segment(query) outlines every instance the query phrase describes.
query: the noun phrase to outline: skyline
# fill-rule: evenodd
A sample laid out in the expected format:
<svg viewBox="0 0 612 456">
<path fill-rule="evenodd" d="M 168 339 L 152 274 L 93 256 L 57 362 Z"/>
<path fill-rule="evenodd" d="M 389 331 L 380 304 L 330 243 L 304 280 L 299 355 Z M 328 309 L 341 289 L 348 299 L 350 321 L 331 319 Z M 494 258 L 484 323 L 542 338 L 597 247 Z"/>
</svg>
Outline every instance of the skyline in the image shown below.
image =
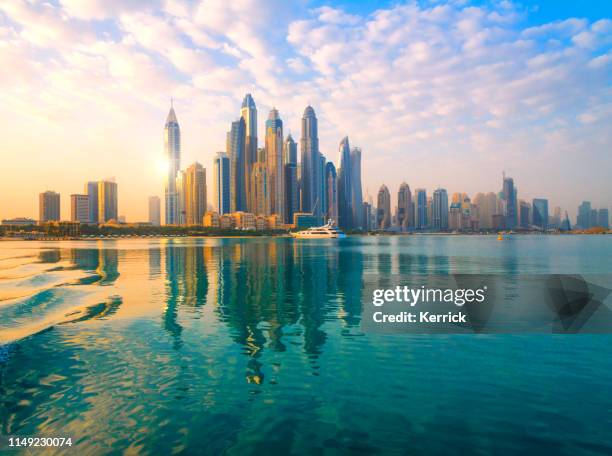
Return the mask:
<svg viewBox="0 0 612 456">
<path fill-rule="evenodd" d="M 6 67 L 15 69 L 4 83 L 0 116 L 6 129 L 0 154 L 5 165 L 0 172 L 0 218 L 37 215 L 37 194 L 51 189 L 63 195 L 79 193 L 85 182 L 114 176 L 119 184 L 119 209 L 131 221 L 146 220 L 146 197 L 163 195 L 163 175 L 158 168 L 164 150 L 160 131 L 172 95 L 182 125 L 182 164 L 202 163 L 210 177 L 214 154 L 225 149 L 225 133 L 245 92 L 253 92 L 261 116 L 256 129 L 260 144 L 265 136 L 265 114 L 276 106 L 284 123 L 284 133 L 299 138 L 301 113 L 311 103 L 318 114 L 320 151 L 338 167 L 338 143 L 345 136 L 362 149 L 363 191 L 374 199 L 383 182 L 394 195 L 404 180 L 413 188 L 446 188 L 450 194 L 498 191 L 502 170 L 516 179 L 520 199 L 547 198 L 551 206 L 562 206 L 574 220 L 577 206 L 585 199 L 597 207 L 611 207 L 612 187 L 609 182 L 611 132 L 605 128 L 612 116 L 611 64 L 612 26 L 608 12 L 600 10 L 586 19 L 543 24 L 534 24 L 530 8 L 478 2 L 480 9 L 452 4 L 386 6 L 374 12 L 365 5 L 357 11 L 311 4 L 293 8 L 271 2 L 252 12 L 248 3 L 229 6 L 206 4 L 207 17 L 179 10 L 178 0 L 151 12 L 133 8 L 120 12 L 118 19 L 101 19 L 104 7 L 122 8 L 112 1 L 89 11 L 83 2 L 29 8 L 18 2 L 0 6 L 0 29 L 4 39 L 0 59 Z M 226 8 L 237 8 L 244 13 L 235 31 L 223 32 L 223 24 L 233 16 Z M 63 196 L 62 213 L 69 213 L 69 199 Z M 263 24 L 272 7 L 274 24 Z"/>
</svg>

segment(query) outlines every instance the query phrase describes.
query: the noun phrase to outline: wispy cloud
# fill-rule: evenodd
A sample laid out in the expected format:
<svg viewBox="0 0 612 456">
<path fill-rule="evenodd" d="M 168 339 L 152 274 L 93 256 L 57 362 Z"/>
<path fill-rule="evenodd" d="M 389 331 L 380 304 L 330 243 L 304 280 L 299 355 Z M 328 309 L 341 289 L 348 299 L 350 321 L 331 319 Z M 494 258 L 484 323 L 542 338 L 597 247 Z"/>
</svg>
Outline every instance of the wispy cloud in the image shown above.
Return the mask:
<svg viewBox="0 0 612 456">
<path fill-rule="evenodd" d="M 14 162 L 15 174 L 23 172 L 42 151 L 57 157 L 56 176 L 67 159 L 85 170 L 54 185 L 49 168 L 36 170 L 38 181 L 67 193 L 78 191 L 93 169 L 103 175 L 116 175 L 124 192 L 119 200 L 130 218 L 145 218 L 141 203 L 148 193 L 161 193 L 159 176 L 146 172 L 134 177 L 134 171 L 117 163 L 143 163 L 161 154 L 161 128 L 170 94 L 177 98 L 177 112 L 184 131 L 185 161 L 197 160 L 209 165 L 214 152 L 224 147 L 226 126 L 238 115 L 239 102 L 245 91 L 253 92 L 263 118 L 275 104 L 294 135 L 299 135 L 299 119 L 305 105 L 312 102 L 320 119 L 322 152 L 331 160 L 337 160 L 337 142 L 346 134 L 364 149 L 364 182 L 373 194 L 382 181 L 393 186 L 405 179 L 414 186 L 445 186 L 451 191 L 497 190 L 502 169 L 515 176 L 522 197 L 549 196 L 553 203 L 574 208 L 578 199 L 591 198 L 595 204 L 608 205 L 612 202 L 612 188 L 605 170 L 611 168 L 612 66 L 612 23 L 608 17 L 594 22 L 576 18 L 527 27 L 527 11 L 506 1 L 478 7 L 462 1 L 422 6 L 415 3 L 399 4 L 360 15 L 332 6 L 309 8 L 304 3 L 239 1 L 62 1 L 55 3 L 16 0 L 0 4 L 0 65 L 11 70 L 0 73 L 2 86 L 0 119 L 11 131 L 6 147 L 24 149 L 17 157 L 0 152 Z M 24 186 L 15 204 L 2 200 L 3 216 L 23 213 L 15 205 L 41 189 L 15 180 L 3 166 L 1 186 Z M 76 148 L 88 153 L 68 152 Z"/>
</svg>

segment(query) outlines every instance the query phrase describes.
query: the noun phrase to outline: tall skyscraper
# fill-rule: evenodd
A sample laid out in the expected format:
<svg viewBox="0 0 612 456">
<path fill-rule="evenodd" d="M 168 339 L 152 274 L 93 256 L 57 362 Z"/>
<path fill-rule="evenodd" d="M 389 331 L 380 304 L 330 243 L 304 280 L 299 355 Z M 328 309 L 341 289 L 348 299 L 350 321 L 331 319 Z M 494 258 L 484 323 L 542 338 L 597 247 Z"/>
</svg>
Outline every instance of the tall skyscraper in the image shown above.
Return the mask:
<svg viewBox="0 0 612 456">
<path fill-rule="evenodd" d="M 448 230 L 449 226 L 449 222 L 448 213 L 449 209 L 448 200 L 448 195 L 445 189 L 438 188 L 434 191 L 432 201 L 432 219 L 431 224 L 433 229 L 438 230 Z"/>
<path fill-rule="evenodd" d="M 583 201 L 578 208 L 577 219 L 576 224 L 578 228 L 583 229 L 587 229 L 591 228 L 591 219 L 590 215 L 591 211 L 591 203 L 588 201 Z"/>
<path fill-rule="evenodd" d="M 391 225 L 391 200 L 390 193 L 387 187 L 383 184 L 380 188 L 378 193 L 377 200 L 377 228 L 383 230 L 388 229 Z"/>
<path fill-rule="evenodd" d="M 301 152 L 301 212 L 313 212 L 315 216 L 321 215 L 322 211 L 320 197 L 319 193 L 322 186 L 321 180 L 318 135 L 318 122 L 314 110 L 311 106 L 307 106 L 302 117 L 300 146 Z"/>
<path fill-rule="evenodd" d="M 98 223 L 98 212 L 99 214 L 98 205 L 98 181 L 90 181 L 85 185 L 85 190 L 88 196 L 89 202 L 89 222 L 93 224 Z"/>
<path fill-rule="evenodd" d="M 283 178 L 284 172 L 283 136 L 283 124 L 278 112 L 274 107 L 270 112 L 266 124 L 265 142 L 268 183 L 268 189 L 270 201 L 269 204 L 271 214 L 277 214 L 284 220 L 284 213 L 285 209 L 284 204 Z"/>
<path fill-rule="evenodd" d="M 60 194 L 53 191 L 48 191 L 39 194 L 39 222 L 54 221 L 60 221 Z"/>
<path fill-rule="evenodd" d="M 214 203 L 215 210 L 221 215 L 230 213 L 231 208 L 230 203 L 230 161 L 228 155 L 222 152 L 219 152 L 214 159 L 213 166 Z"/>
<path fill-rule="evenodd" d="M 353 191 L 351 157 L 349 142 L 348 137 L 344 137 L 341 141 L 339 146 L 340 164 L 338 172 L 338 191 L 337 195 L 338 201 L 338 225 L 344 229 L 353 229 L 353 225 L 351 204 L 353 200 L 352 191 Z"/>
<path fill-rule="evenodd" d="M 351 198 L 352 222 L 353 228 L 359 229 L 363 229 L 363 199 L 361 179 L 361 157 L 362 153 L 361 148 L 356 147 L 351 150 L 350 156 L 351 166 L 351 186 L 352 184 Z"/>
<path fill-rule="evenodd" d="M 266 216 L 271 214 L 270 209 L 270 199 L 268 181 L 267 166 L 265 160 L 265 149 L 259 149 L 259 155 L 261 160 L 256 161 L 253 165 L 251 184 L 251 191 L 250 191 L 253 201 L 252 212 L 256 215 Z"/>
<path fill-rule="evenodd" d="M 298 163 L 297 154 L 297 145 L 293 139 L 291 134 L 289 134 L 286 139 L 284 143 L 284 159 L 286 164 L 291 163 L 296 164 Z"/>
<path fill-rule="evenodd" d="M 327 183 L 325 178 L 326 166 L 327 162 L 325 156 L 320 153 L 319 156 L 319 175 L 321 176 L 319 193 L 320 197 L 321 211 L 322 216 L 324 217 L 328 210 L 327 191 Z"/>
<path fill-rule="evenodd" d="M 253 187 L 251 182 L 254 164 L 257 162 L 258 144 L 257 131 L 257 111 L 255 103 L 250 93 L 247 93 L 244 98 L 241 109 L 241 117 L 244 121 L 244 141 L 243 145 L 244 149 L 243 155 L 244 159 L 244 187 L 246 191 L 245 200 L 247 206 L 243 209 L 235 209 L 238 210 L 247 210 L 250 212 L 255 212 L 254 209 L 256 203 L 254 197 L 250 192 L 251 188 Z"/>
<path fill-rule="evenodd" d="M 161 222 L 160 198 L 157 196 L 149 196 L 148 201 L 148 220 L 151 225 L 156 226 L 160 226 Z"/>
<path fill-rule="evenodd" d="M 186 176 L 185 171 L 178 169 L 176 179 L 177 209 L 178 215 L 175 224 L 182 226 L 186 225 Z"/>
<path fill-rule="evenodd" d="M 338 223 L 338 198 L 337 191 L 338 187 L 337 180 L 337 175 L 335 167 L 332 162 L 327 162 L 325 171 L 326 193 L 326 208 L 327 210 L 325 215 L 327 220 L 332 220 L 336 223 Z"/>
<path fill-rule="evenodd" d="M 425 189 L 415 189 L 415 229 L 419 230 L 423 230 L 427 229 L 428 224 L 427 217 L 427 195 Z"/>
<path fill-rule="evenodd" d="M 89 196 L 81 194 L 70 194 L 71 204 L 71 221 L 83 223 L 89 223 Z"/>
<path fill-rule="evenodd" d="M 532 224 L 542 230 L 546 230 L 548 227 L 548 199 L 537 198 L 532 200 Z"/>
<path fill-rule="evenodd" d="M 172 103 L 166 121 L 164 131 L 164 140 L 165 156 L 168 168 L 165 183 L 164 195 L 165 199 L 165 225 L 172 225 L 178 224 L 179 213 L 178 204 L 178 195 L 176 187 L 176 182 L 177 174 L 180 168 L 181 143 L 180 134 L 180 129 Z"/>
<path fill-rule="evenodd" d="M 597 226 L 608 229 L 609 227 L 609 212 L 607 208 L 600 208 L 598 211 L 598 221 Z"/>
<path fill-rule="evenodd" d="M 98 182 L 98 210 L 99 208 L 98 219 L 99 223 L 105 223 L 112 220 L 118 221 L 118 195 L 117 184 L 112 180 L 104 180 Z"/>
<path fill-rule="evenodd" d="M 404 181 L 400 186 L 398 193 L 397 214 L 397 222 L 399 227 L 401 231 L 408 231 L 413 225 L 412 220 L 411 207 L 412 203 L 411 199 L 411 193 L 409 185 Z"/>
<path fill-rule="evenodd" d="M 207 205 L 206 170 L 202 165 L 196 162 L 190 166 L 185 170 L 185 181 L 184 188 L 185 194 L 184 199 L 185 203 L 185 222 L 187 226 L 202 225 L 204 215 L 206 211 Z"/>
<path fill-rule="evenodd" d="M 298 175 L 297 163 L 287 163 L 285 166 L 285 171 L 284 175 L 285 183 L 284 197 L 285 205 L 285 223 L 289 224 L 293 222 L 293 217 L 294 213 L 299 212 L 299 198 Z"/>
<path fill-rule="evenodd" d="M 512 229 L 516 227 L 517 223 L 517 192 L 513 178 L 503 176 L 503 187 L 502 191 L 504 207 L 504 213 L 507 229 Z"/>
<path fill-rule="evenodd" d="M 527 229 L 531 226 L 532 220 L 532 210 L 531 206 L 527 201 L 519 200 L 518 210 L 519 216 L 519 226 L 523 229 Z"/>
<path fill-rule="evenodd" d="M 245 137 L 246 125 L 243 117 L 231 123 L 231 128 L 227 135 L 227 142 L 226 147 L 230 162 L 230 212 L 247 211 L 247 183 L 250 185 L 250 177 L 247 182 L 246 177 L 247 171 L 250 175 L 252 164 L 247 168 L 247 164 L 245 160 Z"/>
</svg>

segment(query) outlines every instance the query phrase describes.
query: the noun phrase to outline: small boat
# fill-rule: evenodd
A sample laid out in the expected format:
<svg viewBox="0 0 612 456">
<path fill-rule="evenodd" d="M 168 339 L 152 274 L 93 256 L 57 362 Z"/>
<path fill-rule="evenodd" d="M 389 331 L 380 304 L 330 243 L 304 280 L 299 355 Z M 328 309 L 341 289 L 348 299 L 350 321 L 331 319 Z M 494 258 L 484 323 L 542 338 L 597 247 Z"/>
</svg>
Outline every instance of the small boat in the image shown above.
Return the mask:
<svg viewBox="0 0 612 456">
<path fill-rule="evenodd" d="M 326 238 L 343 238 L 347 235 L 336 226 L 335 226 L 333 221 L 329 220 L 327 224 L 323 226 L 319 227 L 312 227 L 305 230 L 300 231 L 292 233 L 291 232 L 291 236 L 295 238 L 307 239 Z"/>
<path fill-rule="evenodd" d="M 500 241 L 504 240 L 503 232 L 502 234 L 501 232 L 499 233 L 498 234 L 497 240 Z"/>
</svg>

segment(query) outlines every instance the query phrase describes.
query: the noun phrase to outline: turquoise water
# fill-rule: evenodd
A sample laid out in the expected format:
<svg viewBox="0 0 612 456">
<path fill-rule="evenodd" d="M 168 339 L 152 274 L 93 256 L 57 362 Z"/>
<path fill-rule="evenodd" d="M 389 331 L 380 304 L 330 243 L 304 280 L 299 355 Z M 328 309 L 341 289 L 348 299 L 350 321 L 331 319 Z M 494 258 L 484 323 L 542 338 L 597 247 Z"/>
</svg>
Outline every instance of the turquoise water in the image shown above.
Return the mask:
<svg viewBox="0 0 612 456">
<path fill-rule="evenodd" d="M 268 238 L 81 241 L 75 242 L 0 242 L 0 377 L 0 419 L 2 435 L 71 437 L 82 455 L 127 451 L 138 453 L 319 454 L 424 453 L 513 454 L 517 453 L 612 454 L 612 335 L 396 335 L 364 334 L 361 329 L 361 283 L 367 275 L 402 273 L 612 273 L 612 236 L 518 236 L 502 242 L 488 236 L 412 236 L 408 237 L 351 237 L 344 240 L 316 241 Z"/>
</svg>

